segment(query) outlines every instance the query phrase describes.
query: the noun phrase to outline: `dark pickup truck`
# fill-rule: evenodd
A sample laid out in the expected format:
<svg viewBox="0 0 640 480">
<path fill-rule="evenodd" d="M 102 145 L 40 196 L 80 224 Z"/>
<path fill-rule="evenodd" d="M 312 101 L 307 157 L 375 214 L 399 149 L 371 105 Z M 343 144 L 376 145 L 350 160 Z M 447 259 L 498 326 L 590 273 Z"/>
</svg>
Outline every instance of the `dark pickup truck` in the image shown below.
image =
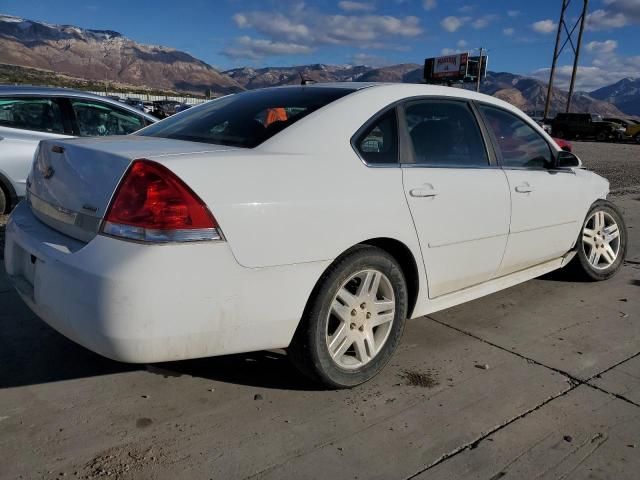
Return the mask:
<svg viewBox="0 0 640 480">
<path fill-rule="evenodd" d="M 568 113 L 559 113 L 552 122 L 551 127 L 553 137 L 565 139 L 584 138 L 594 138 L 599 141 L 605 141 L 611 139 L 619 139 L 624 132 L 622 127 L 618 123 L 604 121 L 600 115 L 594 114 Z"/>
</svg>

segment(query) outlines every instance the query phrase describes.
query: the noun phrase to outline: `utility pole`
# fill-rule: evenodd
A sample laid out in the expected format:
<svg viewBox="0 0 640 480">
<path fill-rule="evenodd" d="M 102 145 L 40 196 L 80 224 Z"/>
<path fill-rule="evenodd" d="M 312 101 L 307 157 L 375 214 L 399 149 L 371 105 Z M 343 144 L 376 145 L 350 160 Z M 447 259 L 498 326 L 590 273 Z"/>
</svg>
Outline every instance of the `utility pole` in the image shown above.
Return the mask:
<svg viewBox="0 0 640 480">
<path fill-rule="evenodd" d="M 569 94 L 566 106 L 567 113 L 570 108 L 578 65 L 581 46 L 588 8 L 588 4 L 589 0 L 583 0 L 583 7 L 580 15 L 571 29 L 569 30 L 565 21 L 566 12 L 572 0 L 562 0 L 562 4 L 555 45 L 549 81 L 544 113 L 543 117 L 546 119 L 548 115 L 551 103 L 555 73 L 558 59 L 568 42 L 574 54 L 573 69 Z M 578 44 L 574 44 L 573 35 L 579 24 L 580 26 L 577 43 Z M 566 38 L 560 46 L 563 30 L 566 34 Z"/>
<path fill-rule="evenodd" d="M 580 52 L 582 43 L 583 34 L 585 26 L 588 7 L 588 0 L 584 0 L 584 5 L 582 13 L 579 19 L 580 25 L 578 37 L 577 46 L 574 52 L 574 61 L 572 74 L 568 96 L 566 108 L 566 112 L 568 113 L 570 109 L 575 84 L 575 80 L 577 72 L 578 65 Z"/>
<path fill-rule="evenodd" d="M 481 81 L 482 69 L 483 47 L 480 47 L 479 56 L 477 82 L 476 90 L 479 94 L 480 90 Z"/>
</svg>

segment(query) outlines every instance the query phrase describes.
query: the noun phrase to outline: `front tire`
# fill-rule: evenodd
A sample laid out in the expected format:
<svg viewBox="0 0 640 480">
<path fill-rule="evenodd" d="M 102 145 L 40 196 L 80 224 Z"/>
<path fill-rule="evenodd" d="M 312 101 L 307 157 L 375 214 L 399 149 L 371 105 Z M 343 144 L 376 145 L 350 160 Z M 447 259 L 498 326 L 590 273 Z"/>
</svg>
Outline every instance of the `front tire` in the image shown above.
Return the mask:
<svg viewBox="0 0 640 480">
<path fill-rule="evenodd" d="M 370 246 L 363 245 L 355 248 L 332 264 L 323 275 L 314 291 L 288 351 L 291 360 L 298 369 L 313 380 L 331 388 L 349 388 L 370 380 L 388 363 L 401 339 L 408 310 L 408 295 L 405 278 L 400 267 L 393 257 L 383 250 Z"/>
<path fill-rule="evenodd" d="M 615 275 L 623 264 L 627 248 L 627 229 L 623 218 L 617 207 L 609 201 L 599 200 L 592 205 L 583 224 L 577 243 L 577 253 L 570 265 L 573 271 L 582 279 L 590 281 L 599 281 L 608 279 Z"/>
</svg>

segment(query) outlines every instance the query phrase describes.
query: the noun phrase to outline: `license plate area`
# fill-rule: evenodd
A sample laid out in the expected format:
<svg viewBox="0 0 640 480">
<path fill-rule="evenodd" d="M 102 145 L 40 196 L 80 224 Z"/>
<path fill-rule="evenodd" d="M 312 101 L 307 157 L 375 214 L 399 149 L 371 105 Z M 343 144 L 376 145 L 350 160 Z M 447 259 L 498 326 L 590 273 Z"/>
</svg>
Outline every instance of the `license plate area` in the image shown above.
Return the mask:
<svg viewBox="0 0 640 480">
<path fill-rule="evenodd" d="M 15 275 L 28 284 L 33 290 L 35 276 L 38 260 L 36 256 L 31 254 L 17 245 L 15 245 L 14 256 L 14 269 Z"/>
</svg>

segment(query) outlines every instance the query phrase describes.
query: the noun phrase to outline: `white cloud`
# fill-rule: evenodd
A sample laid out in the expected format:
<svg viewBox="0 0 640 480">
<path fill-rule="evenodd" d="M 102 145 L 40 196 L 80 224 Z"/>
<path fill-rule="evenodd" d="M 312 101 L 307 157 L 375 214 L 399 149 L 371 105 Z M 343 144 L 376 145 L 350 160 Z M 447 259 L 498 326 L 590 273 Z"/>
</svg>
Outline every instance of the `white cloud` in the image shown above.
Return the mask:
<svg viewBox="0 0 640 480">
<path fill-rule="evenodd" d="M 474 6 L 470 5 L 465 5 L 459 8 L 458 7 L 458 11 L 462 13 L 466 13 L 466 14 L 470 13 L 474 10 Z"/>
<path fill-rule="evenodd" d="M 444 18 L 441 22 L 442 29 L 452 33 L 456 31 L 464 25 L 470 22 L 471 26 L 475 29 L 482 29 L 487 27 L 492 22 L 499 18 L 499 16 L 494 14 L 487 14 L 474 19 L 470 16 L 464 16 L 460 17 L 456 16 L 449 16 Z"/>
<path fill-rule="evenodd" d="M 609 11 L 598 9 L 587 15 L 587 28 L 594 31 L 603 30 L 608 30 L 614 28 L 620 28 L 629 24 L 629 21 L 623 13 L 616 13 Z"/>
<path fill-rule="evenodd" d="M 518 17 L 519 16 L 521 12 L 518 10 L 509 10 L 508 12 L 507 10 L 507 15 L 512 18 Z"/>
<path fill-rule="evenodd" d="M 602 42 L 594 41 L 587 43 L 586 48 L 588 51 L 593 52 L 599 54 L 607 54 L 612 52 L 618 47 L 618 42 L 614 40 L 607 40 Z"/>
<path fill-rule="evenodd" d="M 545 19 L 547 20 L 543 20 L 535 22 L 530 27 L 535 31 L 539 33 L 548 34 L 553 32 L 557 30 L 557 25 L 554 21 L 550 19 Z"/>
<path fill-rule="evenodd" d="M 454 32 L 458 30 L 465 22 L 464 18 L 453 16 L 449 16 L 444 18 L 441 22 L 442 28 L 449 32 Z"/>
<path fill-rule="evenodd" d="M 424 9 L 428 11 L 433 9 L 437 7 L 437 1 L 435 0 L 423 0 L 422 3 Z"/>
<path fill-rule="evenodd" d="M 241 13 L 237 14 L 232 17 L 238 27 L 243 28 L 253 27 L 262 33 L 278 38 L 283 38 L 291 41 L 295 41 L 309 36 L 311 32 L 307 26 L 299 22 L 297 22 L 281 14 L 263 14 L 259 11 L 245 14 Z"/>
<path fill-rule="evenodd" d="M 375 10 L 375 5 L 369 3 L 345 0 L 338 3 L 339 8 L 345 11 L 350 12 L 370 12 Z"/>
<path fill-rule="evenodd" d="M 508 28 L 504 28 L 503 30 L 503 34 L 506 36 L 511 36 L 515 33 L 515 29 L 510 27 Z"/>
<path fill-rule="evenodd" d="M 591 66 L 582 66 L 578 67 L 576 79 L 576 90 L 591 91 L 596 89 L 616 82 L 624 78 L 640 78 L 640 56 L 625 57 L 614 55 L 607 55 L 606 58 L 598 59 L 594 60 Z M 554 84 L 557 88 L 567 89 L 569 85 L 572 71 L 572 65 L 557 66 Z M 534 71 L 532 76 L 546 82 L 549 80 L 549 68 L 545 68 Z"/>
<path fill-rule="evenodd" d="M 452 55 L 460 52 L 458 51 L 460 50 L 448 48 L 444 48 L 441 50 L 441 54 L 444 55 Z"/>
<path fill-rule="evenodd" d="M 251 28 L 275 41 L 296 43 L 311 46 L 316 46 L 320 44 L 351 45 L 361 48 L 372 42 L 379 42 L 391 38 L 410 38 L 418 36 L 423 32 L 419 18 L 414 16 L 398 17 L 383 15 L 366 14 L 362 15 L 328 15 L 315 12 L 309 12 L 302 6 L 287 15 L 276 13 L 257 11 L 236 14 L 233 18 L 239 28 L 247 29 Z"/>
<path fill-rule="evenodd" d="M 478 29 L 486 28 L 490 23 L 500 17 L 496 16 L 498 15 L 489 14 L 488 15 L 484 15 L 474 20 L 471 24 L 473 28 Z"/>
<path fill-rule="evenodd" d="M 234 45 L 228 47 L 220 53 L 230 58 L 243 58 L 256 60 L 261 59 L 267 56 L 282 55 L 305 54 L 309 54 L 314 50 L 308 46 L 262 39 L 255 39 L 248 36 L 242 36 L 237 39 Z"/>
<path fill-rule="evenodd" d="M 387 60 L 383 57 L 371 54 L 365 53 L 358 53 L 351 56 L 351 64 L 354 65 L 382 66 L 388 64 Z"/>
<path fill-rule="evenodd" d="M 457 42 L 457 47 L 463 49 L 461 48 L 465 48 L 468 45 L 466 41 L 462 39 Z"/>
</svg>

